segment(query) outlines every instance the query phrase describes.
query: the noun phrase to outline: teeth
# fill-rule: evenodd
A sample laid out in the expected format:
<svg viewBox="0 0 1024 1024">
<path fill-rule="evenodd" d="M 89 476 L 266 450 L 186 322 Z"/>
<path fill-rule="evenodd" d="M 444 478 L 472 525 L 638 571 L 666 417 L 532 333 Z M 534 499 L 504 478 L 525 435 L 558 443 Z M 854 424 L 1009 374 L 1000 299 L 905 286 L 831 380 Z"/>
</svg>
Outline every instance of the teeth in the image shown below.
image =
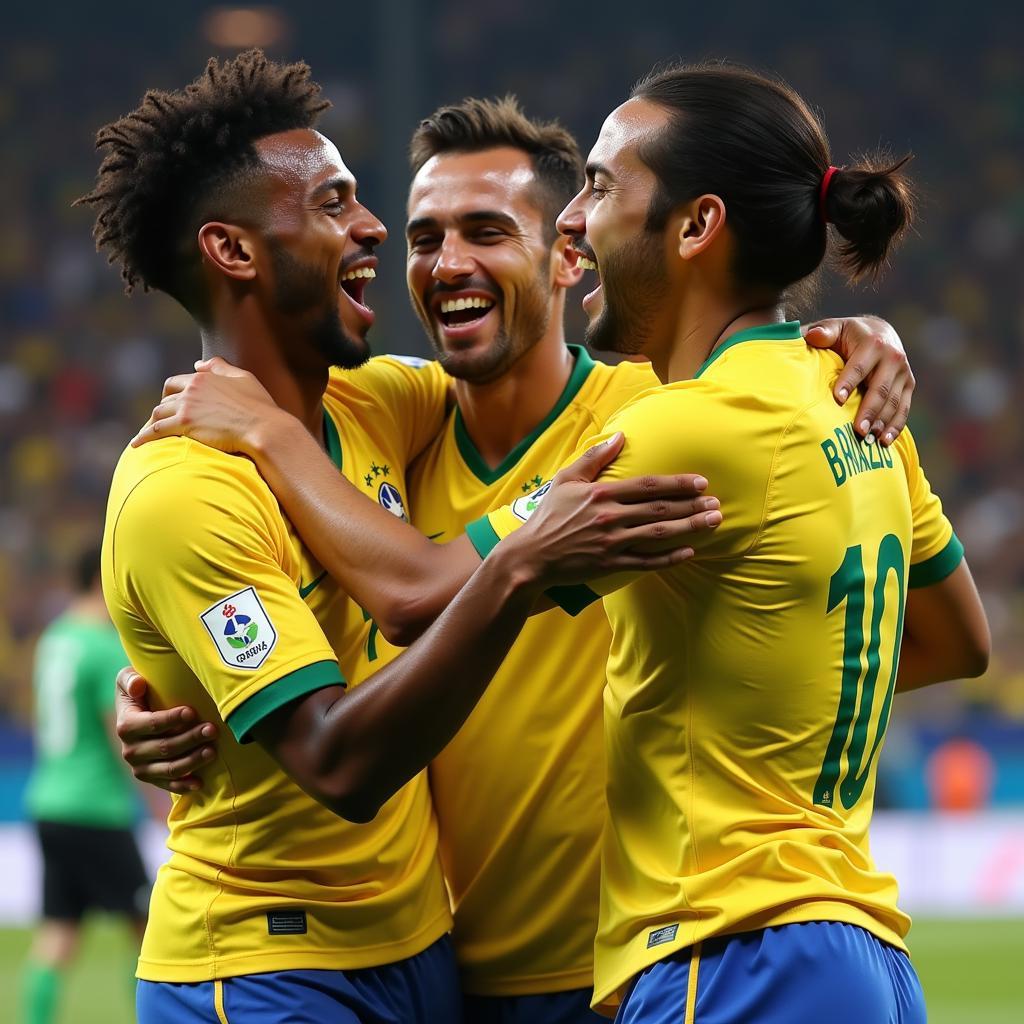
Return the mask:
<svg viewBox="0 0 1024 1024">
<path fill-rule="evenodd" d="M 442 300 L 441 305 L 441 313 L 448 313 L 468 309 L 478 308 L 483 309 L 490 309 L 494 304 L 494 300 L 481 297 L 464 298 Z"/>
<path fill-rule="evenodd" d="M 584 270 L 597 270 L 597 266 L 595 262 L 581 255 L 578 258 L 577 265 Z"/>
<path fill-rule="evenodd" d="M 363 278 L 372 279 L 376 277 L 375 269 L 366 267 L 368 268 L 358 268 L 347 273 L 342 278 L 343 281 L 352 280 Z"/>
</svg>

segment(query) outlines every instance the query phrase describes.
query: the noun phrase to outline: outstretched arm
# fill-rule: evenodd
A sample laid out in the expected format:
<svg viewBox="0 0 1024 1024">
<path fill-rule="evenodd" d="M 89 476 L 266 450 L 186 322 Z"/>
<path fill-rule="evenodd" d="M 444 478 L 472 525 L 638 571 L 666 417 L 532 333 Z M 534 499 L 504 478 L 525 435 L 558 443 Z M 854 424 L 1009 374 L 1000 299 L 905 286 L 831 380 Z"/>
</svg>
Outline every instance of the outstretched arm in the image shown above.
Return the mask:
<svg viewBox="0 0 1024 1024">
<path fill-rule="evenodd" d="M 408 645 L 444 610 L 481 561 L 465 536 L 444 545 L 434 543 L 366 497 L 339 473 L 313 437 L 298 420 L 278 407 L 254 376 L 215 358 L 200 372 L 168 379 L 163 400 L 132 444 L 140 444 L 165 436 L 184 434 L 221 450 L 245 454 L 253 459 L 308 547 L 331 575 L 372 616 L 388 640 L 400 646 Z M 619 502 L 662 502 L 661 519 L 688 516 L 707 482 L 693 475 L 637 482 L 610 495 Z"/>
</svg>

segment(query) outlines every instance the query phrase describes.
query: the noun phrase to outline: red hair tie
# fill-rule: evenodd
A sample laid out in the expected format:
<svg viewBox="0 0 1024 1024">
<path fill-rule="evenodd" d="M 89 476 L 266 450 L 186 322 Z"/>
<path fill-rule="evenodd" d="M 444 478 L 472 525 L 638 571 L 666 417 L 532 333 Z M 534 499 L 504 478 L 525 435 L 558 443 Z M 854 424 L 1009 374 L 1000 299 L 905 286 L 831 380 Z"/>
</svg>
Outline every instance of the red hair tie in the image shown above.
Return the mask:
<svg viewBox="0 0 1024 1024">
<path fill-rule="evenodd" d="M 826 205 L 828 192 L 832 178 L 839 169 L 839 168 L 830 165 L 825 173 L 821 183 L 819 195 L 819 207 L 821 218 L 825 224 L 829 223 L 829 219 L 826 211 Z"/>
</svg>

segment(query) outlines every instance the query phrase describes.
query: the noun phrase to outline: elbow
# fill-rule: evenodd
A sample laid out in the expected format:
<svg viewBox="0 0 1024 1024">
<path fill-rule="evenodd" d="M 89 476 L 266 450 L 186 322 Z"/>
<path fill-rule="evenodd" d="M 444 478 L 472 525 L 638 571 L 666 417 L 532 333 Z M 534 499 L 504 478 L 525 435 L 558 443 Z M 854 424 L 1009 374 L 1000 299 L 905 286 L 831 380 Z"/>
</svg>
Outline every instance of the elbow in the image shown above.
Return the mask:
<svg viewBox="0 0 1024 1024">
<path fill-rule="evenodd" d="M 376 620 L 381 633 L 390 644 L 399 647 L 408 647 L 430 627 L 437 613 L 423 606 L 423 602 L 417 599 L 400 599 L 392 601 L 384 611 L 383 617 Z"/>
<path fill-rule="evenodd" d="M 991 640 L 987 630 L 984 635 L 974 638 L 974 642 L 965 654 L 965 670 L 962 678 L 976 678 L 985 674 L 989 667 L 991 652 Z"/>
<path fill-rule="evenodd" d="M 364 824 L 373 820 L 389 795 L 379 793 L 379 787 L 374 785 L 365 772 L 358 771 L 355 765 L 348 765 L 342 770 L 336 770 L 329 775 L 319 778 L 312 788 L 311 794 L 334 814 L 347 821 L 357 824 Z"/>
</svg>

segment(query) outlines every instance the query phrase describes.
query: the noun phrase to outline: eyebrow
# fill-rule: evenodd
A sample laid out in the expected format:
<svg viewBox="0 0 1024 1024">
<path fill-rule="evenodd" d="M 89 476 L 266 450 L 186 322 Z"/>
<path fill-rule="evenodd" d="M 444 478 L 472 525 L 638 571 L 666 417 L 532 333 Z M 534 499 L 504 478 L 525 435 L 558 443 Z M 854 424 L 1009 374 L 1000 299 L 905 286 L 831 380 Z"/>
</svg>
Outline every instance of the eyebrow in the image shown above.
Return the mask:
<svg viewBox="0 0 1024 1024">
<path fill-rule="evenodd" d="M 479 210 L 460 215 L 455 219 L 461 224 L 495 223 L 511 229 L 517 229 L 519 225 L 513 217 L 501 211 L 495 210 Z M 405 232 L 410 235 L 420 230 L 430 228 L 435 228 L 439 225 L 437 219 L 432 217 L 420 217 L 409 222 Z"/>
<path fill-rule="evenodd" d="M 607 178 L 614 180 L 614 176 L 606 166 L 595 162 L 591 162 L 586 165 L 585 172 L 587 178 L 593 180 L 599 173 Z"/>
<path fill-rule="evenodd" d="M 355 191 L 355 183 L 353 179 L 341 176 L 337 176 L 323 182 L 312 191 L 310 198 L 313 199 L 330 192 L 336 191 L 343 194 L 347 194 Z"/>
</svg>

